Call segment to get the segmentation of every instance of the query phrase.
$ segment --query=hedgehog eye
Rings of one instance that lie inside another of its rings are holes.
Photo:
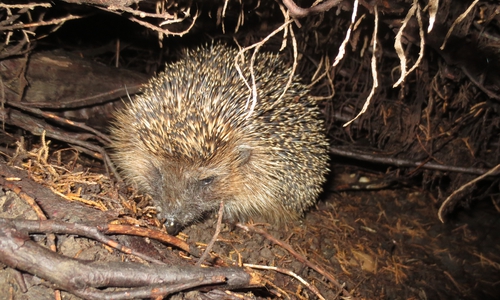
[[[214,181],[215,177],[216,176],[210,176],[212,177],[207,177],[200,180],[199,181],[202,186],[207,186],[209,185]]]

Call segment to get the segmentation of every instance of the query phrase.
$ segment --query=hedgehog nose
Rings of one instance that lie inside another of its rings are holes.
[[[171,235],[176,235],[181,231],[182,227],[179,223],[173,222],[167,222],[169,221],[165,222],[165,226],[168,234]]]

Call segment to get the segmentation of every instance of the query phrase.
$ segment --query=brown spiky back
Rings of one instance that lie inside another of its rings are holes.
[[[218,201],[225,200],[226,218],[240,220],[262,216],[269,221],[293,219],[302,214],[305,209],[312,205],[320,192],[327,168],[327,144],[317,106],[306,97],[307,90],[296,77],[280,102],[276,102],[282,93],[291,72],[275,55],[267,53],[257,54],[254,70],[258,94],[258,101],[254,112],[248,116],[248,103],[251,93],[234,66],[237,50],[221,44],[216,44],[187,52],[184,59],[167,66],[166,70],[150,81],[143,93],[122,111],[117,113],[112,131],[115,153],[113,157],[127,180],[146,192],[154,194],[156,189],[150,181],[158,179],[151,170],[151,165],[162,172],[166,169],[180,174],[192,172],[219,172],[228,178],[219,182],[211,197],[200,201],[214,201],[216,209]],[[177,199],[176,207],[201,207],[195,203],[184,203]],[[241,65],[243,74],[250,75],[248,55],[247,62]],[[251,154],[247,162],[241,153],[246,151]],[[179,188],[173,183],[165,183],[173,188]],[[156,201],[168,201],[163,198]]]

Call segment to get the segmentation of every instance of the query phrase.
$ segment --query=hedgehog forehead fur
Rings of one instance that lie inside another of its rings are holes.
[[[256,216],[279,220],[294,219],[313,203],[321,189],[327,167],[327,144],[317,106],[307,96],[308,91],[295,76],[283,98],[278,101],[292,71],[280,61],[277,55],[266,53],[257,54],[254,67],[255,80],[257,87],[257,104],[254,112],[248,116],[248,103],[251,99],[251,93],[234,65],[238,51],[221,43],[186,52],[184,59],[168,65],[165,71],[152,79],[145,88],[124,110],[117,112],[111,131],[113,138],[114,159],[127,181],[153,196],[154,200],[162,209],[161,215],[185,225],[217,207],[222,199],[225,203],[225,214],[228,219],[243,220]],[[206,178],[208,173],[220,177],[209,189],[190,188],[189,181],[192,176],[198,180]],[[249,58],[247,54],[247,62],[240,65],[249,82]],[[188,217],[181,216],[185,210],[191,210]]]

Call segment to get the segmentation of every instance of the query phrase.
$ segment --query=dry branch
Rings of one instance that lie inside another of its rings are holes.
[[[273,243],[280,246],[285,249],[297,259],[302,263],[324,276],[331,282],[339,289],[339,293],[342,293],[345,297],[349,297],[349,299],[354,299],[350,293],[328,272],[321,267],[317,265],[312,263],[305,257],[297,252],[288,244],[284,242],[277,239],[264,230],[257,227],[253,225],[245,225],[238,222],[236,226],[248,232],[254,232],[260,234]]]
[[[73,259],[62,256],[47,249],[30,240],[29,236],[18,229],[14,220],[0,219],[0,261],[8,266],[37,276],[48,281],[58,288],[63,289],[78,296],[90,299],[101,299],[113,297],[117,299],[132,299],[128,293],[134,294],[133,298],[156,297],[163,296],[189,288],[211,284],[222,284],[222,288],[232,289],[252,286],[256,282],[252,282],[250,275],[245,272],[240,268],[202,268],[190,266],[179,266],[151,265],[147,266],[142,264],[122,262],[92,262]],[[131,289],[117,292],[104,291],[95,289],[104,287],[126,287]],[[157,289],[163,289],[160,293]]]
[[[288,8],[291,16],[295,18],[301,18],[305,17],[309,15],[316,14],[330,10],[332,7],[336,6],[342,2],[342,0],[327,0],[323,2],[309,8],[302,8],[297,5],[293,0],[283,0],[283,4]]]

